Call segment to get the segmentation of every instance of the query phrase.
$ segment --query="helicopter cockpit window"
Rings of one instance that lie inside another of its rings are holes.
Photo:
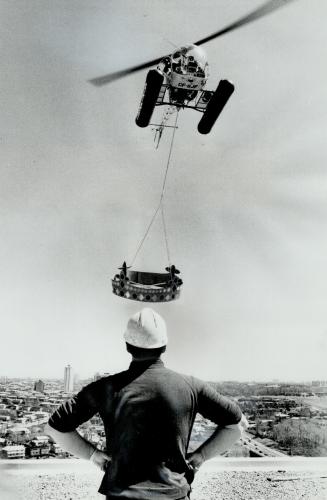
[[[192,74],[196,76],[203,77],[205,76],[205,72],[202,67],[201,67],[193,56],[189,56],[186,65],[187,72]]]
[[[172,61],[172,70],[178,73],[182,73],[182,54],[179,52],[177,52],[173,54]]]
[[[198,70],[198,65],[193,56],[190,56],[188,59],[187,67],[189,72],[194,73]]]

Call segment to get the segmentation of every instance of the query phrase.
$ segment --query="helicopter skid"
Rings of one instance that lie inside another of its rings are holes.
[[[149,71],[147,76],[143,94],[138,114],[135,121],[138,126],[143,128],[148,126],[152,116],[164,79],[164,75],[159,71],[155,69]]]
[[[210,99],[207,105],[203,115],[198,125],[198,129],[199,133],[204,134],[208,134],[211,130],[218,117],[222,111],[230,97],[234,91],[234,85],[227,80],[221,80],[219,83],[217,88]]]

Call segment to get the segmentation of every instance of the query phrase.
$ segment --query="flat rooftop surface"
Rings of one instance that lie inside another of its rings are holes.
[[[193,484],[192,500],[297,500],[301,499],[308,500],[314,499],[327,500],[327,459],[307,459],[303,458],[271,459],[221,459],[210,461],[199,471]],[[73,460],[23,460],[1,461],[2,468],[0,476],[0,500],[101,500],[105,497],[97,493],[102,474],[90,463]]]

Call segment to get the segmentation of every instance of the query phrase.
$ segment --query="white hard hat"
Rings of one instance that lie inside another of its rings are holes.
[[[131,317],[128,322],[126,332],[125,330],[124,338],[127,343],[136,347],[148,349],[159,348],[165,346],[168,341],[165,321],[160,315],[150,308],[143,308],[142,310]]]

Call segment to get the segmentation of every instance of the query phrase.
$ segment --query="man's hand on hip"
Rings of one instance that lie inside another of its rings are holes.
[[[187,460],[187,461],[191,467],[197,471],[203,463],[204,461],[202,454],[199,452],[195,451],[195,452],[188,454],[186,458]]]
[[[97,449],[96,448],[90,457],[90,461],[103,471],[105,471],[111,459],[107,454]]]
[[[187,463],[190,469],[189,473],[188,473],[186,478],[190,485],[193,482],[195,474],[199,469],[202,464],[203,464],[204,460],[201,454],[201,453],[195,451],[195,452],[188,454],[186,458]]]

